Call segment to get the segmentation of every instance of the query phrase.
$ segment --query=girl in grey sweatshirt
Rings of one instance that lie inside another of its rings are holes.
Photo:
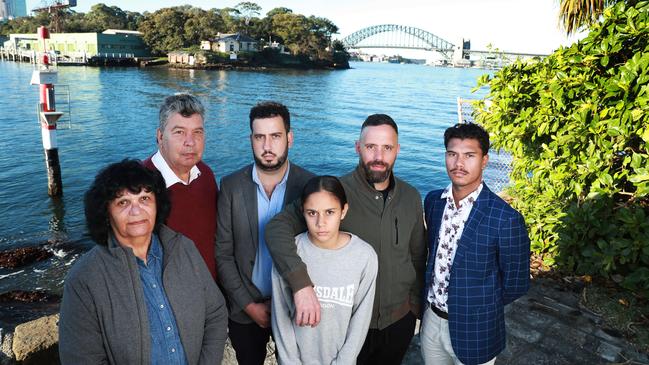
[[[309,275],[315,284],[315,291],[321,306],[321,322],[315,327],[299,327],[294,322],[295,308],[291,289],[274,268],[272,274],[272,327],[280,364],[355,364],[366,336],[371,318],[378,264],[377,255],[369,244],[353,234],[339,231],[340,222],[344,217],[348,207],[343,187],[337,178],[330,176],[320,176],[312,179],[305,185],[302,197],[304,217],[307,223],[308,231],[296,236],[297,251],[308,268]]]

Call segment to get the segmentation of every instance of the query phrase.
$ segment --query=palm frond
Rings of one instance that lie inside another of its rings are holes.
[[[610,5],[615,0],[560,0],[559,20],[560,24],[568,34],[574,33],[582,27],[587,26],[596,22],[606,6]]]

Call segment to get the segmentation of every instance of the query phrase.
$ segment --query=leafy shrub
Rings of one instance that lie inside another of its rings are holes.
[[[487,98],[476,104],[476,120],[490,130],[494,145],[510,152],[514,158],[510,195],[515,198],[513,204],[526,218],[534,252],[543,255],[546,262],[566,270],[621,278],[627,288],[649,292],[649,2],[641,1],[633,5],[621,2],[605,10],[603,20],[592,26],[586,38],[568,48],[561,48],[543,60],[518,61],[492,76],[484,75],[477,85],[491,87]]]

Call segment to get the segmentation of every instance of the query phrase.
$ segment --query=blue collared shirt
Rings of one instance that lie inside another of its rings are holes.
[[[141,259],[137,258],[140,279],[142,284],[147,310],[151,340],[151,364],[173,364],[178,365],[187,363],[183,347],[179,335],[177,324],[163,287],[162,281],[163,251],[157,236],[153,234],[148,252],[146,265]]]
[[[272,290],[271,277],[272,261],[265,240],[265,225],[278,213],[282,210],[286,189],[287,180],[290,168],[290,163],[282,180],[275,187],[270,198],[267,195],[259,178],[256,165],[253,166],[252,177],[257,186],[258,228],[258,247],[252,275],[253,284],[260,290],[262,296],[270,298]]]

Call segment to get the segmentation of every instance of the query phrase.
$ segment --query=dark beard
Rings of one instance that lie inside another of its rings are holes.
[[[260,160],[253,152],[253,156],[255,161],[256,166],[260,169],[264,171],[275,171],[281,168],[285,163],[287,159],[288,155],[288,148],[287,148],[282,156],[279,156],[276,163],[271,165],[266,165],[263,160]]]
[[[384,166],[386,166],[386,170],[382,172],[380,171],[371,171],[370,166],[377,163],[377,161],[371,161],[365,165],[361,159],[360,163],[363,168],[365,172],[367,181],[371,184],[381,183],[386,181],[390,177],[392,170],[392,166],[390,166],[385,163],[380,163]]]

